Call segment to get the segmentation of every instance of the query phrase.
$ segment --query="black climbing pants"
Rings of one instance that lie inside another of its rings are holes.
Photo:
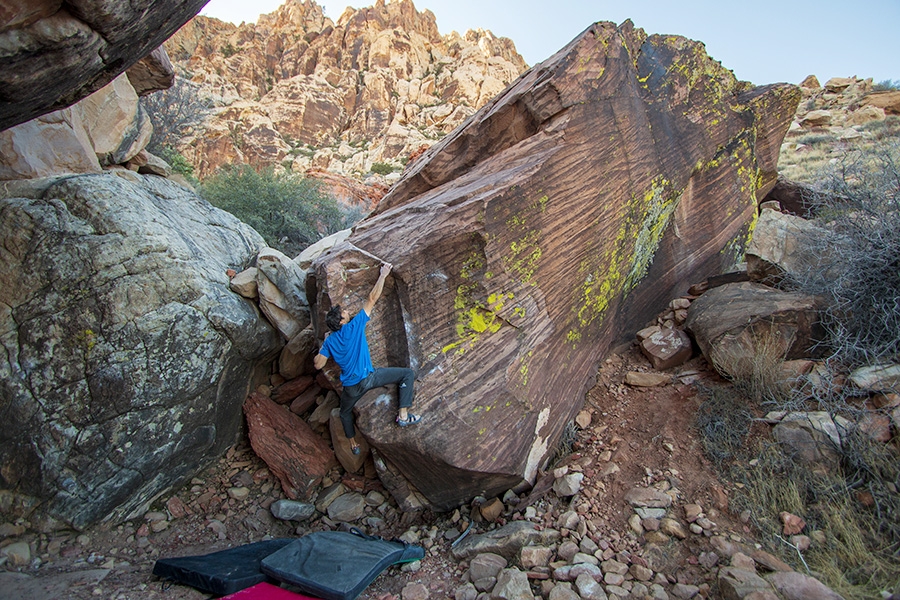
[[[398,386],[399,408],[411,408],[413,401],[413,386],[415,375],[413,369],[398,367],[389,367],[387,368],[378,368],[361,381],[353,386],[344,386],[340,401],[340,416],[345,434],[349,439],[355,436],[353,409],[358,400],[368,391],[372,389],[394,383]]]

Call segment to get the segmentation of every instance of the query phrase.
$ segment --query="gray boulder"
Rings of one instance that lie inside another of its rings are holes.
[[[254,230],[180,186],[162,178],[122,172],[11,182],[0,188],[0,254],[0,410],[7,421],[0,435],[0,506],[8,519],[24,516],[49,528],[61,522],[81,530],[102,521],[119,522],[140,513],[155,496],[191,477],[238,439],[242,424],[241,404],[282,344],[279,334],[260,315],[254,304],[229,290],[226,269],[245,269],[265,242]]]

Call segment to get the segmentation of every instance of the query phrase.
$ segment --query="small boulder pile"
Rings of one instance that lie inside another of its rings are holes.
[[[802,99],[791,128],[791,132],[828,131],[843,140],[857,139],[864,134],[857,127],[875,121],[883,121],[887,116],[900,114],[900,91],[875,91],[872,78],[862,79],[855,77],[833,77],[822,86],[814,75],[809,75],[800,85]],[[794,150],[799,149],[799,145],[794,142]]]

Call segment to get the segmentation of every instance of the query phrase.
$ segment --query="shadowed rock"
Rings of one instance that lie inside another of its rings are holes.
[[[200,10],[208,0],[140,0],[129,2],[119,2],[111,0],[70,0],[63,2],[13,3],[0,13],[0,63],[0,130],[22,123],[44,114],[70,105],[104,86],[139,60],[149,55]]]
[[[320,336],[325,310],[338,303],[358,311],[377,276],[380,259],[396,265],[368,329],[375,365],[409,364],[418,372],[416,407],[426,416],[415,428],[395,428],[396,398],[370,394],[358,404],[358,429],[438,508],[449,508],[478,494],[488,496],[533,479],[582,403],[598,362],[612,343],[626,339],[699,278],[723,270],[741,256],[758,203],[775,183],[778,151],[801,94],[794,85],[751,87],[706,55],[703,45],[677,36],[648,36],[630,23],[597,23],[552,57],[532,69],[414,163],[381,202],[376,214],[359,225],[349,239],[316,261],[307,287]]]

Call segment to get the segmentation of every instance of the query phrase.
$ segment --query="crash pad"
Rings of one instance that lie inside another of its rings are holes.
[[[257,542],[203,555],[168,558],[161,558],[154,563],[153,574],[170,581],[191,586],[205,592],[220,596],[231,594],[259,583],[272,581],[259,570],[261,560],[293,542],[296,538],[282,538]]]
[[[291,543],[260,561],[260,570],[273,578],[296,587],[303,592],[325,600],[353,600],[385,569],[390,565],[421,560],[424,556],[424,548],[397,540],[389,540],[364,534],[355,528],[348,532],[340,531],[325,531],[311,533]]]

